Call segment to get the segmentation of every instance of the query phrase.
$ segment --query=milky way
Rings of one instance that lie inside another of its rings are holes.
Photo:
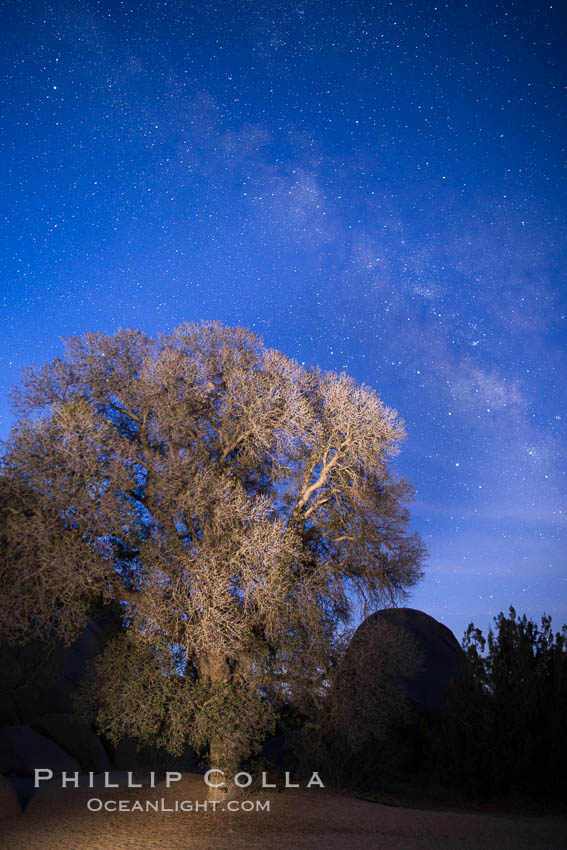
[[[62,354],[60,336],[131,326],[153,333],[172,329],[185,320],[216,319],[253,328],[272,346],[305,363],[348,373],[377,390],[406,420],[408,438],[395,465],[417,488],[412,518],[431,551],[426,577],[408,601],[451,625],[459,637],[470,620],[486,629],[492,616],[511,605],[537,619],[546,610],[557,627],[567,620],[565,553],[565,267],[564,46],[560,4],[541,3],[275,2],[25,2],[3,3],[0,127],[2,185],[0,435],[6,439],[12,420],[6,396],[24,366]]]

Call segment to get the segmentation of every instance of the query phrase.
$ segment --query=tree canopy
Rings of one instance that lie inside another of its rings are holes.
[[[130,733],[179,749],[186,740],[209,747],[214,763],[237,763],[271,724],[268,682],[308,680],[320,665],[339,625],[347,620],[357,597],[367,610],[399,600],[420,576],[425,548],[410,530],[407,504],[413,489],[392,471],[390,462],[405,434],[397,413],[384,406],[376,392],[346,376],[304,367],[268,347],[252,331],[209,323],[183,325],[172,334],[153,339],[136,330],[119,330],[113,337],[94,332],[67,340],[65,357],[27,372],[13,399],[20,418],[5,448],[0,486],[4,557],[0,578],[5,589],[0,629],[13,641],[47,633],[71,640],[94,601],[120,602],[125,630],[99,663],[96,712],[100,726],[115,739]]]

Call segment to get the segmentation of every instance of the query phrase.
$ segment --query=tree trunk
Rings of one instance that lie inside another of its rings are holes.
[[[211,740],[209,744],[210,755],[209,762],[209,768],[212,772],[210,776],[207,796],[208,800],[226,801],[232,799],[234,796],[235,787],[233,781],[232,771],[227,764],[226,749],[226,742],[219,737],[215,735]]]
[[[207,800],[227,801],[233,798],[238,790],[233,781],[234,775],[234,768],[233,761],[230,756],[231,743],[215,733],[209,741],[209,770],[214,771],[210,774],[207,795]],[[228,682],[230,675],[229,665],[224,657],[211,653],[206,659],[204,672],[213,686]]]

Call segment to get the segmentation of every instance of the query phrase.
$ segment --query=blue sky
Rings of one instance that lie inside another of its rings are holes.
[[[133,326],[151,333],[170,330],[186,320],[215,319],[254,328],[272,346],[306,364],[348,373],[374,388],[406,421],[408,437],[396,465],[417,488],[412,520],[431,550],[425,578],[408,602],[447,623],[460,638],[469,620],[483,627],[511,604],[535,618],[550,612],[557,627],[567,621],[565,458],[565,68],[560,7],[550,3],[301,2],[54,2],[49,5],[23,1],[4,4],[0,130],[2,184],[0,437],[6,438],[12,421],[6,396],[24,366],[61,355],[61,336]]]

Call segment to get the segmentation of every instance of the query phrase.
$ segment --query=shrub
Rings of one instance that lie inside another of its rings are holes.
[[[495,631],[490,629],[486,640],[479,629],[470,624],[462,640],[467,662],[462,674],[449,690],[442,722],[439,728],[429,733],[429,752],[438,778],[446,784],[477,797],[526,796],[541,799],[563,796],[567,790],[565,765],[567,756],[567,626],[553,635],[550,616],[543,616],[540,627],[524,615],[520,618],[511,606],[507,618],[502,612],[495,620]]]

